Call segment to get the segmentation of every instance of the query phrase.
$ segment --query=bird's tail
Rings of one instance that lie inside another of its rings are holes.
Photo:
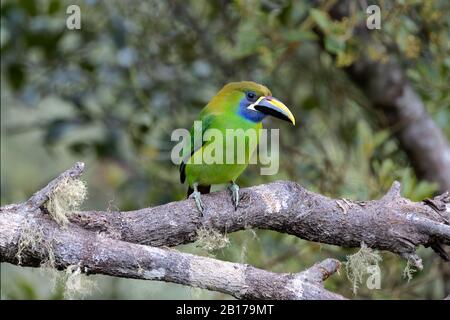
[[[209,185],[205,185],[207,186],[199,186],[197,187],[198,191],[202,194],[206,194],[210,193],[211,186]],[[194,192],[194,188],[193,190],[189,185],[187,193],[187,198]]]

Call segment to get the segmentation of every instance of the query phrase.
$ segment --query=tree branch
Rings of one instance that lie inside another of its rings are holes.
[[[382,199],[363,202],[344,199],[333,199],[311,192],[292,182],[277,182],[241,190],[241,204],[236,212],[226,191],[203,196],[206,209],[202,217],[191,199],[134,211],[119,212],[83,211],[71,216],[72,223],[86,230],[93,231],[112,239],[154,246],[172,246],[195,241],[199,229],[212,229],[224,232],[233,232],[250,228],[266,229],[291,234],[303,239],[347,247],[359,247],[363,241],[369,248],[391,251],[408,259],[417,269],[422,267],[421,259],[414,253],[418,245],[430,246],[445,259],[450,259],[440,244],[450,244],[450,214],[448,210],[450,199],[449,193],[421,202],[415,203],[400,196],[400,184],[396,181],[388,192]],[[11,211],[24,215],[31,212],[22,205],[1,207],[1,212],[4,219]],[[51,189],[47,186],[32,197],[32,199],[45,199]],[[79,176],[84,168],[78,164],[68,171]],[[40,200],[38,205],[26,206],[37,208],[35,216],[42,216]],[[67,176],[67,171],[48,185],[57,185],[58,181]]]
[[[48,201],[49,197],[60,182],[66,179],[74,179],[79,178],[82,174],[84,170],[85,164],[82,162],[77,162],[73,167],[67,170],[60,175],[49,183],[42,189],[37,192],[24,204],[26,210],[32,211],[37,209],[44,205]]]
[[[344,299],[344,297],[323,289],[323,281],[339,269],[340,263],[333,259],[327,259],[300,273],[273,273],[247,265],[223,261],[179,252],[175,250],[158,248],[136,244],[110,238],[100,233],[89,231],[79,226],[72,224],[66,227],[62,227],[49,217],[38,210],[26,213],[19,207],[8,207],[0,212],[0,244],[1,262],[8,262],[16,265],[37,267],[49,260],[55,268],[64,269],[74,265],[87,274],[101,274],[120,277],[172,282],[226,293],[240,299]],[[23,238],[27,238],[28,246],[23,247]]]
[[[367,57],[362,56],[346,70],[351,79],[358,85],[370,100],[374,108],[386,117],[386,125],[392,129],[402,148],[408,156],[417,174],[429,181],[437,182],[442,193],[450,190],[450,146],[446,137],[427,112],[423,102],[406,77],[399,61],[391,55],[388,63],[379,62],[371,60]],[[338,20],[349,15],[350,6],[355,4],[350,1],[341,1],[331,9],[331,16]],[[364,43],[370,43],[370,31],[364,26],[358,26],[355,36]]]
[[[130,242],[158,246],[173,246],[196,241],[198,230],[202,228],[218,230],[227,233],[253,228],[272,230],[290,234],[306,240],[348,247],[359,247],[362,242],[371,248],[391,251],[410,260],[417,268],[421,269],[421,259],[415,255],[415,248],[420,245],[433,246],[450,243],[450,217],[445,208],[450,202],[450,194],[446,193],[432,200],[440,205],[440,210],[424,202],[415,203],[400,196],[400,185],[397,181],[386,195],[378,200],[363,202],[328,198],[305,189],[296,183],[284,181],[267,184],[241,190],[242,199],[239,208],[235,211],[226,192],[221,192],[203,196],[206,209],[203,216],[198,214],[194,201],[186,200],[129,212],[109,212],[91,211],[79,212],[71,218],[72,222],[88,229],[105,233],[114,238]],[[447,261],[449,256],[443,256]]]

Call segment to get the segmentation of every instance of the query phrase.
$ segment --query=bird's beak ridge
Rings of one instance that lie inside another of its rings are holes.
[[[287,107],[286,105],[279,100],[273,97],[269,96],[261,96],[257,101],[250,106],[251,109],[257,110],[265,114],[270,115],[283,120],[290,122],[295,126],[295,119],[291,111]]]

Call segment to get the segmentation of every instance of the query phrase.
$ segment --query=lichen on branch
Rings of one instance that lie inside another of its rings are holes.
[[[67,177],[58,182],[58,183],[48,196],[48,200],[45,205],[49,213],[58,224],[63,226],[67,225],[69,221],[69,217],[73,215],[77,211],[78,211],[81,205],[87,197],[87,190],[86,185],[82,180],[75,178]]]
[[[361,202],[354,201],[343,210],[337,201],[310,191],[293,182],[283,181],[242,189],[242,203],[235,211],[225,191],[206,195],[203,200],[208,208],[203,216],[199,216],[194,202],[186,200],[129,212],[76,211],[86,195],[85,185],[79,179],[85,164],[78,163],[34,194],[26,203],[0,207],[0,261],[25,266],[40,267],[46,264],[50,269],[68,270],[65,286],[68,298],[78,291],[73,288],[88,288],[83,283],[87,274],[100,274],[139,279],[166,281],[228,293],[236,298],[307,299],[342,299],[343,297],[323,289],[322,283],[328,276],[338,270],[340,262],[328,259],[299,274],[278,274],[255,268],[246,264],[234,263],[182,253],[175,250],[158,248],[196,241],[207,250],[214,250],[228,245],[227,234],[238,230],[265,229],[289,234],[307,240],[347,247],[361,247],[359,252],[348,257],[347,272],[355,290],[361,282],[368,266],[377,265],[382,259],[375,250],[388,250],[406,259],[420,271],[421,260],[415,252],[418,245],[430,247],[445,260],[449,258],[441,245],[450,245],[450,228],[445,211],[450,201],[449,193],[421,202],[413,202],[401,196],[399,183],[394,183],[390,191],[381,199]],[[264,200],[270,197],[277,212]]]

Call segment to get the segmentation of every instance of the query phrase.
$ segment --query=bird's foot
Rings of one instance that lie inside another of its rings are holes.
[[[239,187],[236,183],[232,182],[229,186],[228,188],[231,193],[231,196],[232,202],[235,208],[236,211],[239,204]]]
[[[201,193],[198,191],[196,186],[194,186],[194,191],[190,196],[191,199],[192,197],[195,201],[197,207],[200,212],[200,213],[203,217],[203,212],[205,207],[201,199]]]

